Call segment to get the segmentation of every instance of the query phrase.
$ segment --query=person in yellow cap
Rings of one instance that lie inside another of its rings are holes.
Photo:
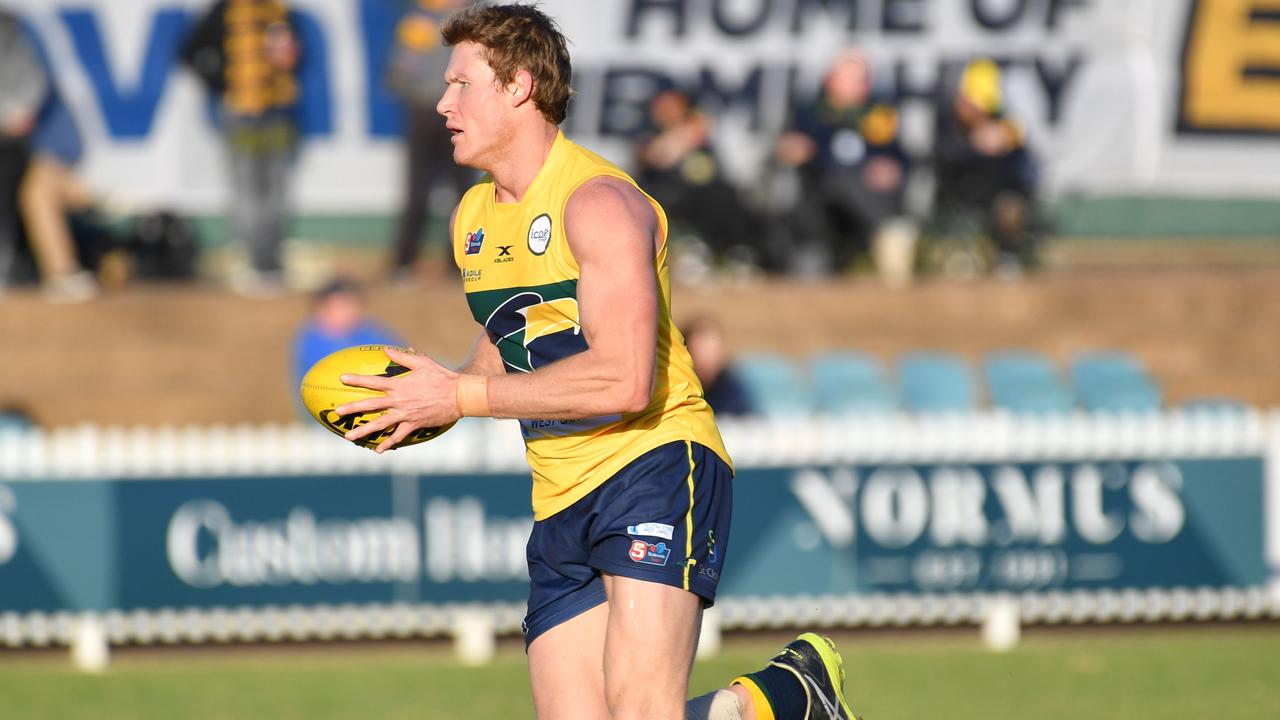
[[[1020,124],[1006,115],[1000,67],[990,59],[975,59],[965,66],[950,103],[939,116],[934,150],[936,181],[935,219],[945,231],[969,218],[974,219],[995,246],[1002,269],[1019,269],[1036,263],[1038,221],[1035,210],[1038,178],[1037,165],[1026,144],[1025,132]]]

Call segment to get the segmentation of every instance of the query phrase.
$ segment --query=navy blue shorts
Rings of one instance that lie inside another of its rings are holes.
[[[732,470],[709,448],[682,440],[660,446],[637,458],[599,487],[569,507],[535,523],[526,549],[531,587],[524,627],[526,647],[544,632],[606,601],[601,574],[605,573],[674,586],[697,594],[709,608],[713,601],[728,547],[732,500]]]

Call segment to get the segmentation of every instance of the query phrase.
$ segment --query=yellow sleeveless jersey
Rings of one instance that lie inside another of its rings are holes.
[[[537,178],[519,203],[497,203],[491,177],[469,189],[460,202],[454,224],[453,248],[472,314],[493,336],[508,373],[529,372],[587,349],[578,313],[577,287],[580,271],[564,233],[564,209],[571,194],[586,181],[596,176],[610,176],[637,185],[625,172],[559,134]],[[689,440],[710,448],[728,463],[729,459],[681,335],[671,320],[665,213],[651,197],[664,236],[655,261],[659,292],[655,392],[642,412],[567,420],[520,420],[533,477],[532,505],[536,519],[544,519],[575,503],[643,453],[673,441]]]

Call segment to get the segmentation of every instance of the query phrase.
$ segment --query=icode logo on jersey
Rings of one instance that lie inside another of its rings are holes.
[[[480,252],[484,238],[484,230],[481,228],[476,231],[466,235],[465,255],[474,255]]]
[[[536,217],[531,223],[528,234],[528,248],[535,255],[541,255],[545,253],[551,240],[552,224],[550,216],[544,213]]]
[[[634,562],[661,566],[665,566],[670,555],[670,551],[665,542],[651,544],[641,540],[634,540],[630,547],[629,556]]]

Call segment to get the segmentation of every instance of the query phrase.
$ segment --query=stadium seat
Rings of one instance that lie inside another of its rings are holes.
[[[791,417],[812,414],[815,408],[813,392],[794,361],[780,354],[761,352],[741,353],[733,364],[747,391],[757,412],[766,417]]]
[[[919,413],[941,413],[970,412],[975,409],[976,398],[972,374],[966,362],[958,356],[941,352],[916,352],[904,355],[898,362],[899,379],[906,408]]]
[[[984,370],[992,406],[1020,413],[1058,414],[1070,412],[1074,404],[1074,397],[1062,384],[1051,361],[1042,354],[1023,350],[1008,350],[990,353],[985,359]]]
[[[1129,353],[1120,351],[1099,351],[1076,355],[1071,364],[1071,380],[1082,406],[1088,410],[1099,412],[1153,412],[1159,410],[1162,404],[1162,392],[1159,386],[1148,374],[1141,360]]]
[[[34,424],[23,414],[12,412],[0,411],[0,434],[7,433],[14,433],[23,432],[35,429]]]
[[[834,415],[889,413],[897,411],[900,403],[897,392],[886,379],[884,368],[878,359],[868,354],[850,351],[834,351],[814,354],[810,360],[809,368],[818,411]]]
[[[1246,413],[1250,409],[1248,404],[1236,398],[1211,396],[1186,399],[1178,405],[1179,409],[1190,413],[1234,416]]]

